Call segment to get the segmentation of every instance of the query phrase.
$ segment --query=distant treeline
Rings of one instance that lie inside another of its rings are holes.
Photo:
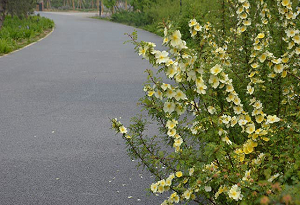
[[[0,0],[0,30],[1,28],[6,15],[9,15],[13,17],[16,16],[21,19],[23,18],[27,18],[29,14],[33,12],[34,9],[37,2],[35,1],[37,0]]]

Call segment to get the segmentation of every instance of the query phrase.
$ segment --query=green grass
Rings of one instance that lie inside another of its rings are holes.
[[[31,16],[27,18],[20,19],[16,17],[6,16],[2,29],[0,31],[0,55],[3,55],[18,49],[38,40],[46,35],[51,31],[54,26],[54,22],[51,20],[43,17],[37,16]]]

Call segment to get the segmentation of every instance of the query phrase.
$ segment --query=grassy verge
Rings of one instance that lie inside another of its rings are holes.
[[[44,17],[36,16],[31,16],[26,19],[20,19],[16,17],[6,16],[2,29],[0,31],[0,56],[6,54],[23,47],[42,38],[48,34],[53,29],[54,25],[53,21]]]

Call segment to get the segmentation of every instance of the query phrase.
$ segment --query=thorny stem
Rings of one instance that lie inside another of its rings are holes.
[[[298,80],[300,81],[300,77],[299,77],[288,71],[288,74],[292,76]]]
[[[141,132],[139,136],[144,146],[152,156],[156,156],[153,151],[151,151],[145,142],[145,140],[143,138]],[[165,158],[162,158],[158,157],[158,158],[163,165],[176,172],[177,170],[172,167],[163,160]]]
[[[155,176],[161,180],[162,179],[158,173],[156,172],[155,171],[155,170],[151,168],[145,160],[139,153],[136,149],[133,143],[130,139],[127,139],[127,141],[130,145],[133,151],[136,155],[137,156],[141,159],[143,164],[147,167],[149,171],[155,175]]]

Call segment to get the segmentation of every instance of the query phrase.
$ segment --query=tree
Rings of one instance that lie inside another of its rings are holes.
[[[0,0],[0,30],[1,30],[5,17],[5,13],[7,4],[7,0]]]
[[[111,10],[112,14],[114,13],[114,6],[116,5],[117,1],[118,0],[103,0],[103,2],[104,6]]]
[[[7,1],[7,12],[12,16],[16,15],[20,18],[26,17],[27,18],[30,13],[33,12],[34,7],[35,9],[36,1],[34,0],[11,0]]]

